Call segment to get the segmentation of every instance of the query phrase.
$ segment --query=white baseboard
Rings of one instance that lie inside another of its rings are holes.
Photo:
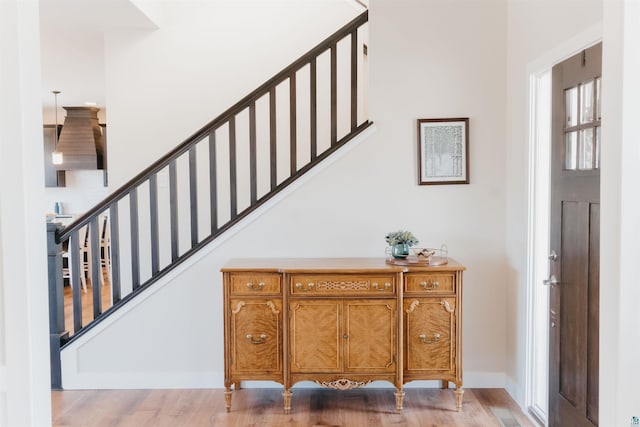
[[[66,390],[101,389],[184,389],[215,388],[224,388],[224,372],[180,372],[176,373],[166,372],[143,372],[89,373],[76,373],[65,376],[63,371],[64,382],[62,387]]]
[[[65,378],[64,389],[68,390],[85,389],[159,389],[163,388],[172,389],[215,388],[224,388],[224,371],[188,372],[171,373],[167,372],[131,372],[87,373],[76,372],[72,375],[64,375],[67,368],[63,364],[63,374]],[[506,374],[497,372],[470,372],[464,374],[463,383],[464,388],[507,388],[505,382]],[[242,388],[282,388],[281,384],[270,381],[242,381]],[[440,381],[414,381],[405,384],[405,388],[440,388]],[[391,384],[385,381],[374,381],[366,387],[371,388],[394,388]],[[318,385],[310,381],[297,383],[293,388],[318,388]],[[69,358],[66,363],[74,363]]]
[[[506,388],[506,374],[502,372],[464,372],[463,377],[463,383],[465,388]]]
[[[538,414],[534,417],[531,412],[529,407],[527,406],[525,394],[523,388],[510,377],[507,376],[505,388],[509,395],[514,400],[521,410],[528,418],[533,424],[539,426],[543,425],[540,420],[544,418],[544,414]],[[539,419],[535,417],[542,417]]]
[[[525,403],[524,394],[522,389],[511,377],[506,377],[505,385],[505,389],[516,403],[521,407],[524,412],[525,410]]]

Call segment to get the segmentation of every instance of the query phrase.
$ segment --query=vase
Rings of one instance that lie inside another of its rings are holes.
[[[399,243],[391,246],[391,252],[393,257],[396,258],[401,259],[406,258],[409,254],[409,245],[405,243]]]

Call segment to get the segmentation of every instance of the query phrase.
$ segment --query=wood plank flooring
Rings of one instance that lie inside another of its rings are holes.
[[[93,287],[90,279],[87,279],[87,291],[85,292],[80,288],[82,310],[82,325],[85,326],[93,319]],[[73,306],[73,299],[71,286],[65,284],[64,289],[64,303],[65,325],[65,330],[69,331],[72,336],[73,334],[74,325]],[[104,284],[100,286],[101,292],[102,312],[106,311],[112,305],[111,288],[107,275],[105,277]]]
[[[504,389],[465,389],[462,412],[455,412],[455,401],[452,390],[407,388],[402,414],[395,412],[395,400],[392,389],[363,389],[344,391],[317,389],[294,389],[291,415],[283,414],[281,389],[244,389],[234,392],[231,412],[226,414],[223,389],[56,391],[52,391],[53,425],[62,427],[81,426],[155,427],[246,426],[329,426],[360,427],[402,426],[439,427],[469,426],[486,427],[535,427],[520,410]]]

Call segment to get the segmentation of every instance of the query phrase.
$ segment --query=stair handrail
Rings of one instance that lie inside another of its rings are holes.
[[[269,89],[276,86],[329,48],[335,43],[355,30],[368,21],[368,9],[335,32],[274,76],[197,131],[185,140],[113,192],[99,203],[80,216],[70,224],[56,233],[56,241],[60,242],[70,237],[73,232],[77,231],[84,226],[95,216],[106,210],[110,205],[127,196],[130,190],[148,180],[152,175],[165,167],[173,160],[188,151],[190,147],[198,142],[208,134],[246,108],[250,102],[267,93]]]

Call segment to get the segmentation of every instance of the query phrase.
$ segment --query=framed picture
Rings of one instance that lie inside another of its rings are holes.
[[[419,180],[419,185],[454,184],[469,184],[468,146],[469,142],[469,118],[447,118],[445,119],[418,119],[418,126]]]

